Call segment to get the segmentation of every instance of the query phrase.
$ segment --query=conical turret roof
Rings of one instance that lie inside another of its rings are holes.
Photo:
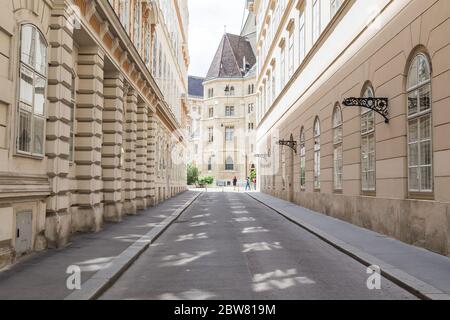
[[[231,78],[242,77],[256,64],[256,58],[252,49],[250,42],[244,37],[227,33],[223,37],[218,48],[206,77],[206,81],[215,78]],[[246,65],[244,67],[244,59]]]

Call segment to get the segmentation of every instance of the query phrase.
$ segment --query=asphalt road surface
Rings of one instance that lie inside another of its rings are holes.
[[[118,280],[109,290],[104,293],[101,299],[225,299],[229,300],[244,299],[286,299],[290,300],[315,299],[416,299],[412,295],[385,278],[381,278],[381,289],[369,290],[367,286],[368,275],[366,267],[243,193],[203,193],[183,214]]]

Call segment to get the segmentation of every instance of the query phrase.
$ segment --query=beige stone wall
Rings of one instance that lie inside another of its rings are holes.
[[[416,0],[393,4],[385,11],[398,10],[392,19],[380,24],[380,29],[373,38],[367,39],[361,36],[365,41],[354,55],[336,61],[336,72],[321,75],[320,86],[314,86],[304,94],[307,98],[298,100],[285,114],[276,121],[272,129],[262,134],[263,138],[258,143],[261,152],[266,152],[270,148],[275,152],[281,152],[271,142],[271,136],[287,139],[291,133],[298,142],[301,126],[305,127],[306,143],[306,190],[300,190],[300,159],[298,154],[293,155],[292,200],[279,181],[283,170],[282,164],[276,165],[275,173],[277,177],[274,188],[272,182],[271,168],[266,168],[261,187],[264,192],[293,201],[301,205],[373,230],[445,255],[450,255],[450,168],[450,111],[448,107],[450,100],[450,63],[449,54],[450,8],[447,1]],[[432,103],[434,194],[425,198],[408,192],[407,125],[406,77],[410,60],[417,52],[423,52],[429,57],[432,65]],[[361,133],[359,108],[343,108],[343,187],[342,194],[333,191],[333,171],[332,114],[334,106],[348,97],[359,97],[367,80],[371,83],[377,97],[389,97],[389,121],[387,125],[381,116],[376,115],[376,192],[370,196],[361,192]],[[315,191],[313,187],[313,125],[316,115],[321,119],[321,189]],[[285,95],[294,94],[288,84]],[[289,157],[293,154],[289,149],[285,151]],[[301,72],[294,75],[301,78]]]
[[[45,227],[45,198],[50,195],[50,186],[47,175],[47,168],[50,163],[46,158],[35,158],[24,155],[19,155],[16,151],[16,128],[13,124],[17,121],[17,86],[19,81],[18,74],[18,58],[17,54],[20,42],[20,25],[27,23],[35,25],[43,35],[48,42],[50,38],[50,7],[48,1],[3,1],[0,16],[0,148],[0,226],[0,268],[9,263],[15,258],[16,232],[16,217],[19,212],[32,212],[32,223],[31,246],[36,250],[41,250],[46,247],[46,240],[43,234]]]
[[[150,72],[151,67],[142,63],[141,53],[134,49],[111,7],[103,2],[53,0],[25,1],[7,0],[0,16],[0,248],[0,268],[14,260],[16,253],[16,216],[23,212],[31,213],[31,251],[65,246],[73,233],[100,231],[105,220],[119,222],[125,215],[137,212],[186,190],[186,175],[184,162],[172,162],[173,153],[181,160],[185,155],[185,145],[180,125]],[[18,106],[20,29],[23,23],[32,24],[43,35],[48,45],[48,69],[46,90],[44,141],[44,156],[18,154],[16,146],[18,122],[17,115]],[[157,128],[163,128],[166,150],[162,152],[156,149]],[[161,159],[170,165],[156,178],[156,162]],[[159,197],[155,191],[161,187],[163,196]],[[152,21],[147,11],[146,17]]]

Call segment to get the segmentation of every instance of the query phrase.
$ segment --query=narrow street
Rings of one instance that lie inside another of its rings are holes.
[[[118,280],[111,288],[104,293],[101,299],[291,299],[416,299],[412,295],[386,279],[381,279],[381,290],[369,290],[365,284],[369,276],[366,272],[366,267],[243,193],[222,192],[209,192],[201,195],[183,214]]]

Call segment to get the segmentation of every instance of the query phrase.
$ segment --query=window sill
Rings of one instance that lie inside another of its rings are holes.
[[[15,151],[17,152],[13,155],[16,157],[19,157],[31,159],[36,160],[42,160],[46,157],[43,155],[38,155],[28,154]]]
[[[435,200],[435,197],[433,192],[429,193],[423,192],[410,192],[408,195],[408,199],[411,200]]]

